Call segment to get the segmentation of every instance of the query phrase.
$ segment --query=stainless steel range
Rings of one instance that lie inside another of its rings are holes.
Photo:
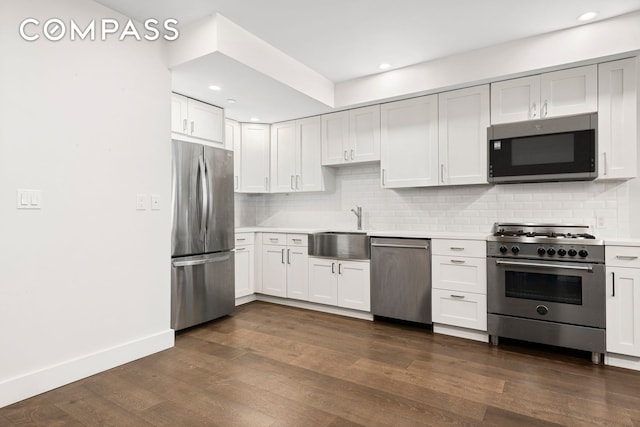
[[[604,243],[589,233],[589,226],[525,224],[504,224],[496,223],[493,236],[489,237],[487,244],[488,310],[488,331],[492,344],[497,345],[499,336],[534,342],[591,351],[593,363],[600,363],[601,354],[605,352],[605,284]]]

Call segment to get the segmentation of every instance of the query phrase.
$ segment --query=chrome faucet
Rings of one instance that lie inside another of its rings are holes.
[[[357,219],[357,228],[358,230],[362,230],[362,207],[356,205],[356,209],[351,209],[351,213],[352,212],[356,215]]]

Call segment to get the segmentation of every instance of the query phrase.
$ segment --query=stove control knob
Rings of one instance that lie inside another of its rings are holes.
[[[559,249],[557,253],[558,253],[559,256],[565,256],[567,252],[565,249]]]
[[[537,250],[537,253],[540,255],[544,255],[546,252],[545,248],[541,247],[540,246]]]
[[[588,256],[588,252],[585,250],[580,250],[578,253],[580,257],[584,258]]]
[[[555,255],[556,251],[554,248],[550,248],[548,249],[547,250],[547,254],[551,256]]]
[[[515,254],[519,253],[520,249],[518,246],[513,246],[511,249],[512,253]]]
[[[508,249],[506,246],[502,245],[501,247],[500,245],[499,251],[504,254],[505,253],[509,250]]]
[[[573,257],[577,255],[577,251],[574,249],[569,249],[568,254],[569,256]]]

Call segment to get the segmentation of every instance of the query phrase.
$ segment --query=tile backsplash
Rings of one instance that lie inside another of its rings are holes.
[[[356,228],[356,216],[349,211],[357,205],[363,206],[363,228],[382,230],[490,232],[494,222],[519,222],[581,224],[589,225],[598,237],[627,237],[630,230],[630,188],[628,182],[581,182],[429,187],[391,190],[380,188],[380,166],[373,164],[337,168],[335,190],[331,192],[249,195],[236,194],[236,226],[271,226]]]

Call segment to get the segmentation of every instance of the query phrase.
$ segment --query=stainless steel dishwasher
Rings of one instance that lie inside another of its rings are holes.
[[[378,316],[426,324],[432,324],[431,297],[431,272],[430,239],[380,238],[371,238],[371,306],[373,315]]]

